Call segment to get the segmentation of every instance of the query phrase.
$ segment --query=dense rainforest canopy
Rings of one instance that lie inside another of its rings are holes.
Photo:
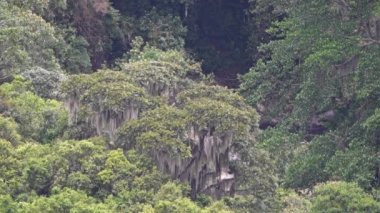
[[[300,212],[380,212],[380,0],[95,0],[0,0],[0,212],[209,212]]]

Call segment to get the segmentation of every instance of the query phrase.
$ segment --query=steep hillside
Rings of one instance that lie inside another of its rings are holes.
[[[242,212],[380,212],[380,2],[376,0],[156,0],[2,0],[0,4],[0,212]]]

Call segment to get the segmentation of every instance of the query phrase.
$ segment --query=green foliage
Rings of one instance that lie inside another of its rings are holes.
[[[137,37],[134,41],[133,39],[132,48],[127,55],[128,61],[132,63],[140,61],[154,61],[158,63],[162,62],[163,63],[170,63],[167,67],[171,69],[170,64],[175,67],[178,66],[178,69],[175,74],[180,75],[187,72],[192,70],[195,71],[200,71],[199,64],[194,61],[181,49],[177,50],[173,49],[165,50],[161,50],[154,46],[147,44],[144,45],[144,43],[141,37]]]
[[[208,98],[212,100],[223,102],[232,106],[235,107],[243,109],[250,108],[245,102],[245,100],[238,94],[230,90],[225,87],[219,86],[213,86],[202,84],[197,84],[187,90],[184,91],[179,94],[178,97],[179,104],[186,104],[191,102],[192,101],[197,99]]]
[[[116,129],[120,127],[125,121],[137,119],[140,113],[148,109],[153,108],[160,103],[159,99],[152,98],[145,92],[143,88],[139,87],[132,82],[128,76],[121,72],[103,70],[90,75],[88,74],[74,75],[62,84],[62,90],[65,96],[65,102],[69,109],[70,114],[69,119],[69,124],[74,125],[82,123],[91,125],[84,125],[84,127],[91,127],[95,128],[98,135],[107,136],[112,143],[116,133]],[[86,134],[92,134],[93,132],[91,128],[87,128]]]
[[[152,9],[152,10],[148,12],[139,20],[138,29],[140,31],[140,35],[143,35],[148,42],[152,45],[161,49],[167,50],[168,49],[178,49],[184,47],[184,38],[186,34],[186,29],[183,25],[179,17],[170,15],[160,15],[156,9]]]
[[[216,101],[204,98],[200,98],[190,102],[185,108],[191,116],[190,122],[199,129],[203,129],[214,128],[216,134],[232,133],[236,133],[236,137],[242,136],[243,137],[248,135],[252,124],[254,121],[250,119],[255,117],[254,111],[244,111],[238,108],[236,108],[226,103],[220,101]]]
[[[199,207],[196,203],[185,197],[186,189],[180,185],[173,183],[168,183],[161,186],[161,188],[158,192],[155,197],[155,201],[156,201],[154,205],[149,207],[145,206],[144,212],[149,212],[149,211],[162,213],[171,212],[175,213],[178,212],[194,212],[211,213],[218,212],[227,213],[231,212],[226,205],[222,202],[215,202],[211,205],[204,208]]]
[[[185,143],[186,139],[185,135],[188,125],[188,115],[186,111],[167,106],[164,106],[159,108],[146,112],[141,118],[135,121],[127,122],[119,131],[119,140],[120,145],[126,148],[135,146],[139,149],[149,152],[154,151],[161,151],[173,155],[177,155],[185,157],[189,157],[191,153],[190,147]]]
[[[26,71],[21,75],[25,78],[29,81],[30,81],[33,88],[33,91],[39,96],[43,98],[50,99],[57,99],[61,97],[60,88],[62,81],[67,77],[63,74],[58,72],[54,72],[43,69],[43,68],[36,67],[34,68]]]
[[[9,142],[2,139],[0,139],[1,157],[0,163],[1,165],[1,169],[0,184],[1,188],[0,194],[3,195],[13,195],[13,193],[18,191],[18,189],[22,188],[22,179],[20,176],[22,175],[21,164],[17,159],[17,157],[14,151],[14,149],[13,145]]]
[[[0,20],[2,24],[2,27],[0,31],[0,51],[1,55],[0,66],[1,70],[9,74],[21,73],[26,69],[37,66],[50,70],[56,70],[60,68],[56,55],[56,49],[61,38],[56,36],[54,27],[52,26],[43,19],[30,11],[21,9],[15,6],[2,2],[0,5]]]
[[[376,137],[379,131],[378,131],[380,128],[380,108],[378,108],[374,110],[373,114],[369,117],[362,123],[362,127],[365,128],[365,129],[368,134],[368,136],[372,137],[374,136]]]
[[[69,29],[62,33],[65,39],[64,43],[60,45],[62,49],[60,54],[61,54],[60,60],[62,65],[68,72],[77,74],[81,73],[85,73],[91,70],[92,66],[90,57],[88,51],[89,45],[86,39],[80,36],[76,36],[74,30]]]
[[[376,212],[380,211],[380,203],[374,200],[370,195],[366,193],[355,184],[354,183],[338,182],[328,182],[328,183],[320,185],[316,187],[316,191],[313,198],[311,212]]]
[[[280,126],[281,127],[269,128],[262,132],[257,138],[257,146],[265,150],[270,154],[270,158],[275,161],[276,171],[277,174],[285,174],[286,169],[289,165],[300,152],[304,151],[306,147],[299,144],[299,141],[302,141],[301,135],[293,133],[289,133],[284,127]]]
[[[59,190],[55,192],[56,193],[49,197],[39,197],[33,200],[29,203],[24,204],[22,207],[23,211],[28,212],[47,212],[51,213],[60,212],[110,212],[109,206],[102,204],[98,203],[94,198],[88,196],[84,193],[80,191],[76,191],[71,189],[62,189],[64,190]]]
[[[41,16],[51,16],[49,9],[51,10],[59,8],[64,10],[67,6],[67,0],[30,0],[26,1],[18,0],[6,0],[8,3],[16,6],[26,10],[29,10]]]
[[[206,213],[231,213],[235,211],[233,211],[221,201],[217,201],[215,202],[206,208],[205,209],[203,212]]]
[[[200,212],[200,208],[193,202],[189,199],[187,198],[177,198],[176,200],[172,201],[162,200],[164,201],[159,201],[156,207],[155,208],[155,212],[162,213],[169,212],[173,213],[180,212],[193,213]]]
[[[162,200],[173,201],[179,198],[184,197],[188,190],[187,191],[185,187],[180,187],[182,186],[172,182],[170,182],[166,184],[161,186],[160,190],[158,192],[155,196],[155,200],[160,201]]]
[[[208,86],[200,84],[182,92],[178,96],[179,104],[183,105],[184,109],[188,111],[191,116],[190,119],[191,124],[201,129],[213,128],[218,133],[224,133],[228,132],[233,133],[238,137],[243,136],[249,136],[249,131],[253,130],[258,119],[256,111],[249,107],[240,96],[225,88],[218,86]]]
[[[281,210],[281,212],[286,213],[306,213],[311,211],[311,202],[306,198],[301,195],[300,195],[293,191],[280,188],[280,189],[277,190],[277,194],[279,201],[279,206]]]
[[[336,179],[341,179],[347,181],[354,181],[362,187],[370,189],[374,179],[373,175],[373,171],[376,171],[379,160],[376,155],[376,151],[372,149],[364,144],[358,141],[352,141],[350,146],[347,150],[343,150],[337,151],[333,157],[329,162],[327,166],[326,171],[330,174]]]
[[[141,36],[152,45],[164,50],[173,49],[180,49],[184,47],[187,30],[183,23],[183,21],[179,15],[183,1],[165,1],[153,2],[144,0],[139,2],[126,1],[122,2],[117,2],[114,6],[120,14],[119,23],[117,23],[119,28],[118,33],[122,37],[129,39],[130,45],[133,38],[137,36]]]
[[[273,6],[281,8],[288,16],[283,20],[274,24],[268,32],[279,38],[261,46],[261,51],[266,57],[258,61],[248,74],[242,77],[241,93],[247,98],[250,104],[257,106],[261,113],[263,121],[280,121],[276,129],[267,129],[259,140],[260,145],[272,153],[273,157],[282,163],[279,170],[285,186],[296,188],[306,188],[327,180],[335,180],[354,181],[367,189],[378,186],[377,153],[379,149],[376,122],[372,126],[371,118],[375,118],[379,97],[376,81],[378,81],[378,45],[367,40],[377,39],[373,32],[379,29],[373,25],[373,13],[376,7],[375,1],[344,1],[343,5],[335,1],[321,1],[288,2],[272,1]],[[326,116],[330,112],[330,117]]]
[[[91,75],[81,74],[83,75],[73,75],[63,84],[62,88],[67,98],[77,98],[81,103],[91,107],[92,110],[100,112],[108,110],[116,112],[121,112],[125,110],[125,106],[145,107],[149,102],[144,91],[140,88],[134,85],[126,75],[120,72],[110,71],[98,71]]]
[[[239,144],[238,150],[237,150],[240,155],[240,159],[235,162],[233,169],[237,171],[237,175],[236,184],[237,182],[236,192],[237,196],[230,198],[225,198],[226,204],[232,209],[241,212],[271,212],[275,211],[275,196],[278,180],[276,176],[274,163],[272,161],[269,157],[267,152],[258,149],[251,143],[244,144]]]
[[[298,44],[292,44],[293,40],[290,38],[285,40],[276,40],[261,46],[260,51],[266,54],[270,54],[271,60],[266,61],[262,59],[258,61],[254,67],[245,75],[241,77],[240,91],[251,105],[256,105],[260,104],[266,107],[265,108],[264,119],[281,118],[287,116],[292,107],[290,100],[294,99],[299,89],[300,73],[298,64],[296,63],[299,59],[302,53],[299,49]],[[278,26],[283,31],[288,33],[287,24],[292,25],[292,19]],[[274,34],[281,30],[276,30]]]
[[[17,212],[19,209],[17,203],[10,197],[12,196],[6,195],[0,195],[0,207],[2,211],[2,212],[9,213]]]
[[[296,1],[264,0],[232,1],[158,0],[124,1],[98,0],[2,0],[0,4],[0,212],[7,212],[309,212],[379,212],[380,99],[379,2],[372,0],[312,0]],[[245,98],[232,90],[206,82],[199,63],[192,58],[203,59],[204,71],[228,76],[244,70],[255,60],[255,66],[240,79],[242,83],[239,91]],[[169,179],[165,171],[175,178],[190,182],[192,187]],[[227,191],[235,196],[223,197]],[[258,130],[259,119],[264,130]],[[300,195],[306,191],[312,194],[307,196]],[[119,71],[111,71],[106,67],[113,67]],[[223,198],[215,202],[211,197]],[[65,71],[75,75],[66,76]],[[257,106],[257,112],[250,106]],[[92,138],[97,135],[105,138]]]
[[[200,72],[200,65],[191,59],[184,51],[176,50],[171,50],[163,51],[154,47],[147,45],[143,47],[143,41],[139,37],[134,40],[132,49],[127,56],[128,58],[127,62],[123,60],[119,61],[119,65],[123,71],[129,76],[139,85],[145,88],[150,95],[172,96],[179,91],[187,87],[191,82],[191,80],[198,80],[202,79],[202,75]]]
[[[67,115],[66,111],[63,108],[62,103],[55,100],[44,99],[29,91],[30,83],[22,78],[18,77],[13,82],[4,84],[0,86],[0,96],[4,103],[6,110],[4,114],[13,117],[18,124],[20,133],[23,137],[46,143],[51,141],[62,134],[66,125]]]
[[[313,3],[306,1],[294,8],[291,2],[288,6],[290,18],[277,25],[277,32],[285,32],[286,39],[272,42],[264,47],[264,50],[271,53],[271,60],[264,62],[259,62],[251,72],[243,78],[242,90],[254,104],[261,103],[265,100],[265,106],[281,112],[286,112],[285,104],[291,103],[296,112],[303,115],[320,111],[330,107],[337,107],[335,103],[331,101],[331,97],[335,97],[345,101],[352,98],[358,80],[354,76],[356,56],[360,55],[360,61],[367,61],[367,56],[372,57],[373,52],[366,52],[366,56],[362,55],[358,42],[360,36],[355,29],[355,18],[349,19],[333,9],[334,5],[330,7],[323,1],[317,1]],[[363,4],[356,2],[346,6],[351,8],[349,16],[366,16],[366,11],[360,5],[366,8],[370,8],[372,3]],[[368,65],[364,70],[359,68],[361,72],[367,73]],[[375,59],[370,63],[377,63]],[[358,91],[363,89],[357,86]],[[306,110],[304,106],[308,106]]]
[[[130,180],[136,177],[138,168],[132,164],[126,159],[122,150],[116,150],[114,151],[110,151],[108,155],[105,163],[105,167],[102,171],[97,174],[104,185],[108,185],[107,187],[112,189],[111,191],[116,194],[118,194],[118,191],[128,189],[130,186]]]
[[[13,119],[4,117],[1,114],[0,117],[0,138],[6,140],[10,142],[14,145],[16,145],[21,142],[22,138],[19,134],[17,130],[18,130],[18,125]]]
[[[55,182],[60,188],[69,187],[78,190],[82,190],[86,192],[92,192],[97,186],[95,185],[99,184],[98,175],[102,168],[96,165],[96,163],[102,163],[104,166],[105,156],[105,146],[103,141],[95,140],[87,140],[83,141],[71,141],[59,142],[52,147],[55,151],[57,157],[50,162],[54,165],[48,167],[57,169],[59,171],[52,171],[58,173],[55,178]]]
[[[326,166],[329,161],[333,156],[337,148],[335,143],[333,143],[332,135],[324,135],[326,136],[321,136],[313,140],[313,143],[309,144],[308,149],[305,149],[304,152],[300,152],[296,158],[289,166],[286,171],[285,181],[285,185],[290,187],[297,188],[306,188],[311,187],[315,184],[328,180],[328,179],[331,174],[325,170]]]
[[[83,212],[111,212],[128,210],[134,212],[142,210],[143,206],[148,204],[159,205],[161,200],[171,202],[181,198],[190,203],[183,205],[198,208],[196,204],[184,198],[188,191],[187,187],[174,183],[167,183],[168,179],[163,174],[159,173],[150,160],[132,151],[125,154],[122,150],[108,150],[105,141],[99,137],[87,140],[79,141],[59,141],[53,144],[39,144],[27,143],[14,147],[8,141],[0,140],[1,156],[0,161],[1,169],[0,179],[1,209],[12,208],[16,205],[22,210],[33,212],[39,211],[56,212],[78,211]],[[178,209],[182,204],[176,203]],[[11,195],[7,197],[2,195]]]

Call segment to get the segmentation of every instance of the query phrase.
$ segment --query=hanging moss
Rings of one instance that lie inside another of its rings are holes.
[[[117,128],[125,121],[137,119],[140,111],[152,104],[142,88],[136,87],[124,73],[111,71],[100,71],[91,75],[77,75],[73,76],[63,84],[63,90],[66,95],[66,105],[70,112],[70,117],[69,122],[74,123],[82,105],[87,107],[93,112],[89,120],[94,127],[96,127],[98,135],[107,135],[112,142]]]
[[[189,122],[192,127],[189,132],[188,136],[194,145],[193,152],[193,159],[185,164],[186,169],[180,176],[181,179],[188,179],[192,182],[193,192],[199,192],[208,193],[218,197],[224,194],[228,194],[234,192],[235,173],[230,169],[230,164],[238,154],[233,152],[233,147],[235,143],[241,140],[250,140],[253,136],[252,131],[255,129],[258,118],[256,111],[246,105],[239,96],[221,87],[200,85],[179,94],[180,103],[189,114]]]

